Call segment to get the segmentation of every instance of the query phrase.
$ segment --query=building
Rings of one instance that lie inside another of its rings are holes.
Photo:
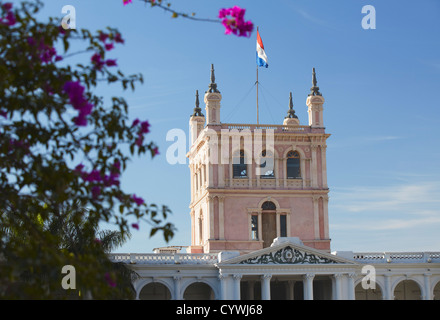
[[[222,299],[246,300],[349,299],[385,299],[389,300],[440,299],[440,252],[370,253],[346,252],[331,252],[328,217],[328,193],[326,159],[327,134],[324,125],[324,99],[318,88],[314,68],[312,75],[312,86],[306,101],[308,109],[308,125],[301,125],[295,113],[291,93],[286,117],[281,125],[241,124],[226,124],[221,122],[221,94],[215,81],[214,67],[211,65],[211,82],[204,96],[205,115],[200,107],[198,92],[193,113],[190,118],[191,147],[187,155],[191,174],[191,244],[185,253],[180,253],[182,247],[158,248],[151,254],[111,254],[112,261],[127,262],[141,277],[134,282],[137,299]]]

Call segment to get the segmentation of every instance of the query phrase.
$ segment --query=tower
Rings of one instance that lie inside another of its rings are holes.
[[[232,250],[246,253],[270,246],[276,237],[298,237],[304,245],[330,252],[330,243],[328,221],[328,192],[326,166],[326,141],[329,136],[323,126],[323,106],[324,100],[317,86],[315,70],[313,68],[311,92],[306,101],[309,113],[309,125],[301,125],[293,107],[293,96],[290,92],[287,115],[279,125],[221,123],[220,119],[221,101],[222,97],[215,82],[214,68],[212,64],[211,69],[211,81],[204,97],[206,108],[206,123],[203,128],[203,119],[196,98],[196,108],[190,120],[192,136],[192,144],[188,153],[191,176],[191,197],[190,208],[192,237],[188,252],[216,252]]]

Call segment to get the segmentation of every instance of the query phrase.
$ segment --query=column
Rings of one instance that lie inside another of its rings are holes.
[[[320,239],[320,229],[319,210],[319,197],[315,195],[314,195],[312,199],[313,201],[314,219],[314,233],[315,239]]]
[[[355,287],[354,283],[355,283],[356,274],[354,273],[349,273],[348,276],[348,300],[355,300]]]
[[[391,276],[387,274],[384,275],[385,281],[385,289],[383,295],[383,300],[394,300],[394,296],[392,291],[391,293]]]
[[[207,200],[208,210],[207,219],[208,217],[207,227],[208,235],[207,233],[206,239],[214,239],[214,202],[215,196],[208,195],[206,198]]]
[[[174,281],[174,300],[182,300],[182,298],[180,294],[181,290],[181,281],[182,277],[180,276],[175,276],[173,277]]]
[[[220,300],[227,300],[227,292],[226,281],[228,276],[223,274],[219,274],[218,278],[220,282]]]
[[[318,188],[318,177],[317,167],[318,169],[317,160],[317,152],[318,146],[316,145],[311,145],[312,152],[311,163],[311,184],[312,188]]]
[[[327,146],[325,145],[321,145],[321,154],[322,172],[322,187],[324,188],[328,188],[327,181],[327,174],[326,155],[326,150]]]
[[[234,287],[234,295],[233,300],[240,300],[241,298],[240,290],[240,286],[242,275],[243,274],[235,274],[233,275]]]
[[[294,290],[295,282],[297,281],[293,280],[288,280],[288,296],[287,294],[288,300],[294,300]]]
[[[224,238],[224,198],[226,197],[222,196],[218,196],[219,210],[219,239],[223,240]]]
[[[433,299],[432,294],[432,292],[430,284],[430,278],[431,274],[429,273],[425,273],[424,276],[424,291],[423,300],[431,300]]]
[[[335,280],[334,284],[335,286],[334,291],[335,295],[333,299],[334,300],[341,300],[341,288],[342,274],[338,273],[339,274],[334,274],[333,276]]]
[[[311,273],[310,273],[303,275],[304,291],[304,300],[313,300],[313,280],[315,275]]]
[[[270,282],[272,275],[270,274],[266,274],[261,277],[262,282],[261,283],[261,299],[264,300],[270,300]]]

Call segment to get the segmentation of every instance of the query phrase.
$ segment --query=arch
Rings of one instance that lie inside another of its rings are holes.
[[[196,281],[190,282],[185,285],[182,289],[183,295],[183,299],[186,300],[214,300],[216,299],[216,295],[215,291],[211,285],[206,281],[202,280],[198,280]]]
[[[143,282],[141,288],[138,293],[138,300],[172,300],[172,291],[168,285],[165,281],[158,280],[154,279],[156,280],[151,280]]]
[[[274,198],[270,197],[266,197],[261,200],[260,201],[258,204],[258,208],[261,209],[264,202],[268,201],[274,203],[276,207],[275,211],[276,210],[280,210],[281,208],[278,201]]]
[[[375,289],[364,289],[362,286],[362,280],[363,279],[359,280],[355,286],[355,300],[382,300],[383,298],[383,291],[381,285],[377,282],[375,283],[376,287]]]
[[[288,148],[283,152],[283,158],[287,158],[287,154],[291,151],[295,151],[299,153],[301,159],[305,159],[307,158],[305,153],[303,149],[302,151],[302,148],[298,148],[298,147],[293,146]]]
[[[421,300],[423,293],[423,286],[414,279],[404,277],[397,281],[396,282],[392,291],[394,296],[394,300]]]
[[[433,296],[433,300],[440,300],[440,279],[434,287],[433,286],[433,290],[432,294],[433,292],[432,298]]]
[[[276,204],[271,201],[267,201],[263,202],[263,203],[261,207],[262,210],[276,210]]]

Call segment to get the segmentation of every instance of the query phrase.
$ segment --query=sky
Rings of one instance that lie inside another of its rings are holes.
[[[237,5],[246,9],[245,20],[251,20],[259,29],[269,61],[269,68],[259,68],[259,123],[282,124],[288,108],[289,92],[293,92],[294,108],[302,125],[308,125],[306,99],[311,87],[312,67],[316,68],[318,85],[324,98],[324,121],[327,133],[332,134],[327,141],[327,164],[330,193],[329,212],[331,251],[377,252],[390,251],[440,251],[440,102],[437,96],[440,86],[440,2],[436,0],[406,1],[345,0],[269,1],[256,0],[238,1],[174,0],[171,7],[183,12],[195,12],[198,18],[217,19],[219,9]],[[167,131],[178,128],[185,131],[188,137],[189,117],[193,110],[196,90],[202,94],[208,89],[211,64],[214,64],[217,85],[222,94],[221,121],[225,123],[256,123],[256,31],[248,38],[224,34],[224,27],[219,23],[175,19],[159,8],[153,8],[138,0],[124,7],[121,0],[46,0],[41,16],[63,17],[63,5],[73,5],[76,10],[76,27],[99,31],[110,25],[120,30],[126,43],[110,52],[109,58],[116,58],[120,69],[127,74],[142,74],[145,81],[133,91],[122,91],[116,86],[100,86],[97,93],[108,99],[113,96],[122,96],[128,101],[130,118],[148,120],[151,125],[149,138],[159,146],[160,156],[154,157],[133,158],[121,180],[124,191],[143,197],[149,203],[168,206],[172,212],[169,220],[178,228],[174,238],[167,244],[159,233],[150,239],[148,225],[141,222],[139,231],[133,230],[132,238],[114,252],[149,253],[158,247],[170,245],[190,246],[190,178],[188,164],[171,164],[166,161],[166,150],[175,142],[166,140]],[[368,15],[361,10],[366,5],[374,6],[376,16],[376,29],[363,29],[362,20]],[[72,63],[89,57],[72,57]]]

